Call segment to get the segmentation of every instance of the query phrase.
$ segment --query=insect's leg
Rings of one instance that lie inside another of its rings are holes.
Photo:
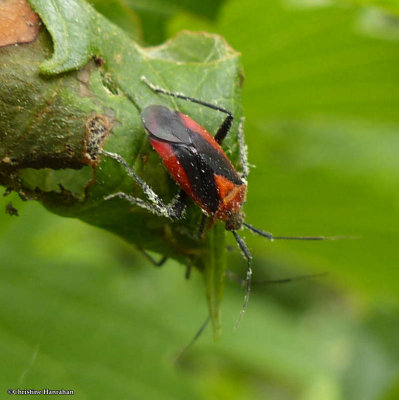
[[[198,238],[201,239],[204,233],[206,222],[208,217],[206,216],[208,215],[203,214],[201,218],[200,226],[199,229],[198,234]]]
[[[154,266],[158,267],[162,267],[168,259],[168,257],[166,256],[162,256],[158,261],[153,258],[150,254],[143,249],[142,248],[138,248],[139,251],[144,255],[147,260],[151,262]],[[185,279],[189,279],[191,275],[192,267],[192,263],[188,262],[185,273]]]
[[[147,86],[155,92],[158,93],[178,98],[202,105],[207,107],[227,114],[227,116],[223,122],[220,126],[214,138],[220,145],[230,130],[234,117],[232,113],[226,109],[204,101],[187,96],[181,93],[176,93],[165,90],[153,84],[144,76],[142,76],[141,79]]]
[[[185,274],[185,279],[190,279],[192,270],[192,263],[190,260],[187,264]]]
[[[235,231],[231,231],[233,234],[240,249],[244,255],[247,260],[248,266],[245,283],[246,291],[242,308],[239,315],[235,325],[235,330],[239,327],[241,320],[246,310],[247,305],[249,300],[250,291],[251,291],[252,268],[252,257],[248,248],[245,242]]]
[[[140,252],[144,255],[147,260],[151,262],[154,266],[159,267],[160,267],[169,259],[165,256],[163,256],[157,261],[148,253],[143,249],[142,248],[138,248]]]
[[[225,119],[218,129],[218,130],[214,137],[216,141],[218,144],[222,144],[223,141],[229,132],[231,128],[234,116],[232,114],[226,110],[224,110],[230,114],[225,118]]]
[[[246,179],[249,173],[248,155],[248,151],[247,147],[245,143],[243,126],[245,121],[245,117],[241,117],[238,129],[238,139],[239,149],[240,159],[242,167],[242,171],[241,176],[244,179]]]
[[[333,240],[337,240],[341,239],[348,238],[348,237],[340,235],[336,236],[275,236],[269,232],[264,231],[249,224],[245,222],[241,223],[249,229],[259,235],[265,237],[271,241],[276,240],[299,240],[316,241]]]
[[[172,201],[169,206],[173,208],[176,214],[177,215],[181,216],[184,212],[187,205],[187,194],[184,190],[180,190],[180,191],[176,197]]]
[[[122,192],[117,192],[104,197],[104,200],[110,200],[114,198],[120,198],[125,200],[131,203],[132,204],[147,210],[153,213],[153,214],[162,215],[162,210],[157,207],[153,204],[151,203],[147,203],[143,200],[139,198],[134,197],[126,193]]]
[[[175,358],[173,362],[178,363],[181,358],[191,347],[198,339],[206,328],[209,323],[211,319],[210,315],[208,315],[206,319],[199,329],[196,333],[192,340],[183,348]]]
[[[184,205],[183,205],[177,201],[173,201],[170,205],[165,205],[163,202],[147,183],[142,180],[119,154],[108,152],[104,150],[101,150],[101,154],[105,155],[115,160],[122,165],[123,165],[130,177],[134,179],[139,185],[150,202],[151,203],[146,203],[145,201],[122,192],[115,193],[105,197],[105,201],[117,197],[125,199],[131,203],[148,210],[153,213],[162,216],[172,219],[176,219],[180,218],[184,210]]]

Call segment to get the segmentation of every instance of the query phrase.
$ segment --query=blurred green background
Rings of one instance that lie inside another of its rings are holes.
[[[222,34],[233,48],[241,52],[246,77],[243,95],[251,170],[246,211],[247,221],[279,235],[341,234],[357,238],[331,242],[269,242],[248,233],[245,237],[255,257],[254,281],[283,278],[308,273],[328,272],[326,277],[274,286],[254,285],[248,309],[238,331],[232,330],[243,300],[242,287],[228,281],[223,309],[223,333],[220,341],[214,344],[210,328],[176,364],[174,357],[187,344],[208,313],[201,276],[195,272],[189,281],[184,280],[184,267],[169,261],[161,270],[153,267],[134,249],[116,237],[77,221],[55,217],[33,202],[24,203],[14,195],[1,199],[1,209],[11,200],[21,216],[1,215],[0,321],[0,385],[3,399],[8,388],[73,389],[76,399],[295,399],[307,400],[372,399],[399,399],[399,226],[399,158],[399,112],[399,36],[398,3],[392,0],[385,3],[295,0],[169,1],[97,0],[92,2],[99,10],[143,44],[156,45],[183,29],[200,30]],[[229,268],[244,276],[245,263],[235,249],[229,256]]]

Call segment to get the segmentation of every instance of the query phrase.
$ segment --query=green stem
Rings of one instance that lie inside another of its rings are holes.
[[[210,315],[213,323],[215,340],[217,340],[221,332],[221,306],[220,308],[224,290],[224,284],[226,268],[225,229],[224,224],[220,223],[216,223],[213,229],[208,232],[206,240],[206,255],[203,260],[204,264],[204,277],[206,289],[206,294],[208,301]]]

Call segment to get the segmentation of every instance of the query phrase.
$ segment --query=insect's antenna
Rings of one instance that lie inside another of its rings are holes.
[[[165,90],[153,84],[143,75],[140,80],[145,83],[149,88],[155,92],[173,97],[178,98],[202,105],[207,107],[224,113],[228,115],[228,116],[223,123],[218,132],[221,131],[227,133],[232,123],[234,117],[232,113],[224,108],[192,97],[187,96],[181,93],[176,93]],[[225,135],[221,133],[223,141]]]
[[[232,231],[236,241],[245,257],[247,260],[248,266],[245,283],[246,293],[244,298],[244,302],[237,320],[234,329],[238,329],[242,318],[246,310],[247,304],[248,304],[251,287],[252,270],[251,265],[252,267],[252,256],[244,240],[238,235],[236,231]]]
[[[201,335],[206,328],[211,318],[209,314],[206,319],[197,332],[192,339],[179,353],[174,359],[174,363],[178,363],[178,362],[181,358],[188,350],[197,340]]]
[[[343,236],[275,236],[272,234],[268,232],[259,229],[243,221],[243,225],[252,231],[260,235],[261,236],[268,238],[270,240],[305,240],[314,241],[331,240],[335,240],[343,238]]]
[[[252,287],[257,286],[262,286],[272,284],[283,284],[303,280],[307,280],[326,276],[328,275],[327,271],[322,273],[318,273],[302,275],[287,278],[258,281],[253,281],[251,285]],[[228,269],[226,272],[226,276],[233,281],[237,283],[241,286],[245,286],[245,279],[240,278],[240,277]]]
[[[324,277],[328,275],[327,271],[322,273],[319,273],[303,275],[296,276],[289,278],[276,279],[272,280],[267,280],[255,282],[253,284],[258,286],[272,284],[281,284],[298,281],[303,280],[313,279],[315,278]]]

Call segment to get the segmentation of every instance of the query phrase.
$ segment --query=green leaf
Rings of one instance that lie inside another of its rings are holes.
[[[74,1],[64,2],[59,2],[55,0],[31,0],[30,3],[35,11],[39,14],[41,18],[53,38],[54,53],[52,58],[43,62],[40,67],[41,73],[54,74],[82,67],[86,64],[93,55],[93,51],[96,45],[95,40],[97,32],[93,29],[99,25],[96,15],[91,8],[83,2]]]
[[[226,245],[225,240],[225,228],[222,223],[218,223],[207,236],[207,253],[206,258],[204,258],[203,274],[205,282],[208,302],[210,310],[210,315],[215,327],[214,330],[215,339],[218,339],[221,331],[221,327],[220,323],[221,319],[221,301],[223,297],[226,269],[226,253],[225,249]]]

